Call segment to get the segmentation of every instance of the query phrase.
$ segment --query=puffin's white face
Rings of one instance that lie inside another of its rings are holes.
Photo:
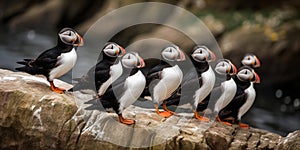
[[[238,73],[237,76],[239,80],[244,81],[250,81],[256,83],[260,83],[260,78],[257,73],[255,73],[253,69],[247,68],[243,68],[245,69],[241,69]]]
[[[129,53],[128,53],[123,56],[121,62],[122,60],[122,65],[127,68],[143,68],[145,66],[145,62],[144,61],[138,54],[139,53],[131,52]]]
[[[206,47],[204,46],[198,46],[191,55],[194,60],[200,62],[205,61],[209,62],[214,61],[216,57],[215,54]]]
[[[222,61],[218,62],[215,68],[215,71],[218,73],[223,75],[228,74],[232,75],[237,73],[237,69],[236,69],[235,65],[234,65],[228,60],[220,60]]]
[[[242,64],[246,66],[250,66],[254,68],[256,68],[260,67],[261,64],[260,61],[255,55],[251,54],[249,54],[245,55],[245,56],[241,62]]]
[[[114,57],[123,56],[126,52],[124,48],[120,46],[115,43],[111,43],[107,45],[106,45],[103,50],[103,51],[107,56]]]
[[[83,46],[84,42],[83,43],[83,38],[77,33],[73,30],[69,28],[65,28],[61,30],[58,35],[59,35],[60,38],[62,42],[64,42],[66,44],[76,46]]]
[[[185,59],[185,54],[180,50],[178,46],[173,45],[173,46],[166,47],[161,53],[162,57],[166,60],[171,61],[184,61]]]

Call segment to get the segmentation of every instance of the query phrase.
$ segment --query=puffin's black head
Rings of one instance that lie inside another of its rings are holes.
[[[117,57],[125,55],[126,52],[124,48],[117,44],[113,42],[109,42],[107,43],[106,43],[103,49],[104,54],[110,57]]]
[[[163,49],[161,53],[162,58],[168,61],[184,61],[186,59],[185,56],[184,52],[183,51],[179,49],[179,47],[175,45],[170,45],[172,46],[169,46]]]
[[[142,57],[140,57],[138,53],[134,52],[130,52],[128,53],[123,56],[121,61],[123,66],[127,68],[141,68],[145,67],[145,63]]]
[[[231,63],[231,61],[227,59],[220,59],[216,65],[215,67],[215,71],[219,74],[224,75],[226,74],[233,75],[237,73],[237,69],[235,65]]]
[[[216,55],[210,50],[205,46],[201,46],[197,45],[199,46],[194,47],[193,52],[191,55],[194,60],[200,62],[206,62],[204,61],[210,62],[214,61],[216,59]]]
[[[57,39],[67,45],[78,46],[83,46],[84,44],[83,38],[73,29],[69,28],[63,28],[58,34],[59,38]]]
[[[257,57],[256,55],[252,54],[246,54],[242,60],[241,63],[246,66],[251,66],[249,67],[257,68],[261,66],[261,62],[260,61]]]
[[[241,81],[250,81],[256,83],[260,83],[260,78],[256,72],[251,68],[247,66],[242,66],[244,67],[239,68],[239,70],[237,74],[237,78]]]

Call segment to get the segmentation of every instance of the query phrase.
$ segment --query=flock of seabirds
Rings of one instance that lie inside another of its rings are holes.
[[[131,119],[124,119],[121,112],[136,101],[139,97],[151,96],[157,114],[166,118],[175,114],[166,107],[174,104],[176,106],[188,103],[192,105],[195,119],[208,123],[210,119],[199,114],[207,108],[209,100],[214,98],[215,102],[213,113],[216,117],[216,120],[230,126],[237,123],[241,128],[249,128],[249,126],[241,122],[241,118],[250,108],[255,100],[256,94],[253,83],[260,83],[260,78],[253,68],[260,68],[260,61],[254,54],[246,54],[241,62],[243,66],[238,69],[228,59],[220,59],[214,67],[210,66],[209,62],[215,61],[216,57],[214,53],[205,46],[196,46],[193,50],[190,56],[186,55],[177,45],[172,45],[165,47],[161,52],[161,62],[144,74],[141,70],[145,65],[143,58],[136,52],[126,52],[124,48],[117,44],[112,42],[108,42],[101,51],[102,59],[83,76],[77,80],[78,82],[69,91],[74,91],[86,89],[94,89],[97,94],[94,100],[99,100],[102,104],[104,108],[112,108],[118,115],[119,121],[124,124],[130,125],[136,122]],[[26,59],[16,63],[25,65],[16,69],[33,75],[40,74],[45,76],[50,83],[50,89],[55,92],[62,94],[65,90],[55,86],[53,80],[62,76],[72,69],[76,62],[77,56],[76,51],[77,47],[84,44],[83,38],[74,30],[70,28],[64,28],[58,34],[58,41],[55,47],[45,51],[39,55],[36,59]],[[194,66],[183,72],[179,64],[185,61],[189,56]],[[223,78],[224,80],[217,85],[216,79]],[[159,106],[162,102],[163,111],[159,111]]]

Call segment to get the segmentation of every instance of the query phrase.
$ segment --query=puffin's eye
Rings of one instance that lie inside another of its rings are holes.
[[[245,72],[246,76],[248,73],[247,69]]]
[[[250,57],[248,57],[248,60],[250,60]]]
[[[172,49],[170,47],[169,52],[172,52]]]
[[[203,52],[201,49],[199,53],[202,54]]]
[[[225,65],[225,63],[222,63],[223,68]]]

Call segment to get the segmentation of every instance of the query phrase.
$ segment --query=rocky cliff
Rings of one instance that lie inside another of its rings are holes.
[[[180,113],[167,119],[158,116],[153,109],[132,106],[126,110],[124,115],[128,118],[135,118],[136,124],[132,126],[128,126],[118,123],[117,117],[115,113],[105,112],[97,101],[91,101],[91,95],[78,93],[57,94],[49,90],[49,86],[45,78],[37,76],[32,76],[25,73],[14,72],[0,69],[0,149],[118,149],[134,148],[153,149],[300,149],[300,131],[296,131],[285,137],[259,129],[251,128],[249,130],[241,129],[235,126],[229,127],[215,122],[207,123],[202,123],[192,118],[191,113]],[[56,79],[55,83],[61,87],[70,88],[70,85]]]

